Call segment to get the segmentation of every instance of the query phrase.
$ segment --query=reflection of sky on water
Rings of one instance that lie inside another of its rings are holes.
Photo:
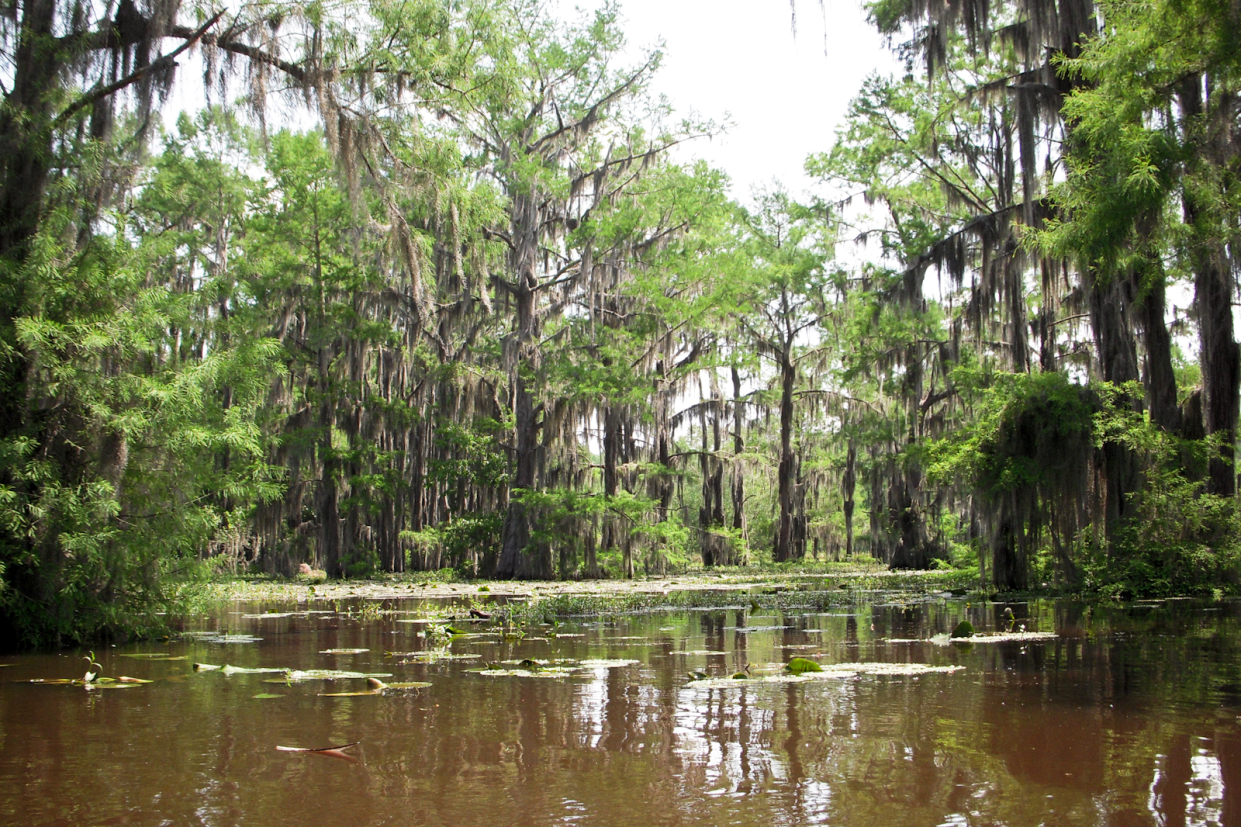
[[[65,824],[87,799],[98,823],[297,824],[579,824],[696,825],[907,824],[1110,825],[1241,824],[1240,606],[1092,610],[1066,604],[1023,604],[1015,610],[1032,629],[1059,633],[1049,642],[937,646],[925,641],[967,616],[981,629],[999,629],[1003,606],[939,602],[806,616],[733,610],[642,616],[605,624],[566,624],[564,638],[537,642],[475,637],[451,641],[447,651],[478,660],[386,658],[386,649],[418,653],[429,645],[395,617],[369,622],[343,615],[221,616],[219,630],[264,638],[250,643],[187,642],[116,649],[101,656],[105,674],[131,674],[157,682],[114,694],[23,682],[78,666],[67,657],[32,656],[0,672],[0,823]],[[195,659],[246,667],[333,668],[348,648],[350,670],[396,673],[391,681],[429,681],[432,688],[377,697],[322,698],[326,684],[265,685],[260,674],[187,671]],[[756,676],[796,654],[831,663],[876,662],[965,667],[955,674],[865,675],[793,684],[688,685],[687,671],[724,677],[753,663]],[[565,679],[479,675],[477,663],[526,658],[638,661],[618,668],[589,665]],[[274,745],[319,746],[361,740],[358,765],[274,752]],[[183,662],[125,656],[155,649],[188,656]]]

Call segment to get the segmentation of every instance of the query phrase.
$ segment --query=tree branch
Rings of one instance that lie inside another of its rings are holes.
[[[230,32],[221,37],[210,34],[200,35],[202,42],[228,52],[246,57],[254,61],[266,64],[279,69],[299,82],[305,82],[309,73],[304,67],[284,60],[275,55],[245,43],[234,40]],[[167,36],[187,39],[194,36],[194,32],[184,26],[174,26]]]
[[[173,64],[176,57],[205,37],[207,30],[223,16],[224,11],[219,11],[199,28],[185,35],[185,42],[168,54],[161,56],[147,65],[138,69],[129,75],[105,86],[97,88],[79,98],[59,114],[53,122],[53,127],[61,126],[71,117],[82,109],[110,96],[139,81],[156,70]]]

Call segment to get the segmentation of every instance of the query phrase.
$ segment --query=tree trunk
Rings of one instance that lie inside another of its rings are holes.
[[[513,491],[503,526],[501,553],[497,566],[497,577],[521,579],[549,579],[553,576],[550,549],[544,544],[530,545],[535,510],[523,501],[521,493],[535,490],[535,476],[539,439],[540,423],[526,379],[519,375],[516,382],[515,427],[515,470],[512,487]]]
[[[784,562],[794,558],[794,498],[796,483],[796,462],[791,446],[791,435],[793,423],[796,370],[786,349],[781,355],[780,447],[780,460],[778,468],[778,520],[773,549],[773,562]]]
[[[992,582],[999,590],[1023,590],[1027,587],[1028,567],[1019,533],[1022,529],[1021,522],[1013,515],[1013,510],[1007,502],[1000,506],[992,540]]]
[[[1219,455],[1211,460],[1208,475],[1208,492],[1231,498],[1236,492],[1234,458],[1238,413],[1238,399],[1241,388],[1241,357],[1233,331],[1232,300],[1234,290],[1230,268],[1216,256],[1212,255],[1213,262],[1199,268],[1195,278],[1197,306],[1201,341],[1204,420],[1207,435],[1221,434]]]
[[[318,499],[320,551],[328,577],[341,577],[345,575],[341,551],[340,534],[339,496],[337,485],[337,463],[332,445],[332,436],[335,424],[333,407],[327,399],[327,387],[320,387],[325,397],[320,404],[319,426],[320,430],[320,457],[321,479]]]
[[[52,153],[49,128],[52,95],[59,85],[53,32],[56,0],[28,0],[22,5],[23,15],[14,64],[13,88],[0,108],[0,156],[3,172],[0,190],[0,258],[20,257],[25,244],[37,231],[48,180],[50,158]]]
[[[744,542],[745,532],[745,523],[744,506],[745,502],[744,485],[744,473],[740,458],[744,450],[744,406],[741,399],[741,379],[738,369],[734,365],[731,369],[733,389],[733,441],[732,486],[731,497],[734,534],[737,542]],[[730,555],[733,563],[743,563],[735,553]]]
[[[1149,409],[1152,421],[1170,433],[1178,435],[1181,431],[1181,414],[1177,397],[1177,389],[1171,354],[1171,340],[1165,319],[1166,305],[1164,276],[1162,272],[1152,274],[1146,285],[1138,285],[1141,298],[1138,308],[1141,324],[1146,361],[1144,381]]]
[[[1089,294],[1089,309],[1102,379],[1118,385],[1140,379],[1130,308],[1132,304],[1131,281],[1116,277],[1102,283],[1092,270],[1084,274]],[[1105,533],[1110,543],[1129,510],[1129,495],[1137,489],[1140,481],[1137,459],[1128,447],[1109,441],[1100,451],[1105,501]],[[1130,400],[1128,404],[1139,405],[1141,400]],[[995,576],[1000,577],[1002,572],[996,571]]]
[[[846,558],[852,558],[854,551],[853,547],[854,535],[853,521],[855,506],[856,472],[856,446],[853,440],[849,440],[847,449],[845,470],[842,479],[843,510],[846,532]]]
[[[1204,424],[1207,435],[1221,434],[1220,453],[1209,464],[1207,486],[1210,493],[1231,497],[1236,491],[1234,459],[1239,399],[1241,395],[1241,354],[1234,336],[1232,306],[1235,289],[1231,263],[1223,246],[1221,220],[1200,203],[1191,187],[1186,187],[1183,200],[1184,220],[1191,230],[1192,258],[1195,275],[1195,305],[1199,326],[1203,391]],[[1202,76],[1194,75],[1183,83],[1180,96],[1187,133],[1198,128],[1195,123],[1206,111],[1202,95]],[[1209,114],[1213,121],[1229,122],[1233,108],[1231,95],[1217,91],[1212,97]],[[1208,145],[1197,147],[1199,158],[1221,160],[1233,153],[1229,146],[1220,151]],[[1199,164],[1211,163],[1200,159]]]
[[[713,454],[711,458],[712,471],[710,481],[712,493],[712,507],[710,515],[711,525],[716,528],[723,528],[725,524],[723,493],[723,462],[720,456],[722,451],[721,417],[722,403],[712,413]],[[729,542],[722,534],[716,533],[715,554],[716,563],[720,565],[730,565]]]
[[[604,486],[605,496],[610,500],[616,496],[619,490],[619,474],[618,469],[623,437],[620,413],[613,405],[606,405],[603,412]],[[606,513],[603,515],[601,548],[606,552],[613,550],[617,546],[618,537],[623,533],[617,524],[618,516]],[[625,542],[622,557],[622,566],[625,577],[633,577],[633,570],[629,544]]]
[[[532,202],[536,194],[517,197],[514,209],[517,215],[521,241],[516,254],[518,281],[513,290],[517,313],[517,321],[513,344],[516,348],[510,373],[514,416],[514,473],[511,486],[512,492],[503,526],[501,549],[496,571],[498,578],[533,579],[550,579],[554,576],[550,548],[543,543],[530,546],[535,510],[521,499],[522,493],[535,491],[542,413],[535,405],[531,384],[540,368],[539,323],[536,307],[537,280],[535,274],[538,246],[534,229],[536,209]]]
[[[917,502],[917,494],[920,488],[921,476],[915,467],[905,472],[896,467],[889,491],[889,519],[897,534],[890,561],[890,567],[894,569],[910,569],[923,570],[929,567],[930,558],[925,528]]]
[[[705,566],[721,565],[726,562],[724,549],[725,541],[718,530],[724,526],[722,495],[723,491],[722,468],[718,455],[721,445],[718,412],[714,408],[711,412],[714,440],[710,441],[711,434],[708,430],[707,414],[704,408],[700,418],[701,437],[700,468],[702,476],[702,489],[703,503],[699,515],[701,557]]]

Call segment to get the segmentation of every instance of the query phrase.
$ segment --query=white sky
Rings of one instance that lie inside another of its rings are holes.
[[[651,90],[668,98],[678,116],[692,115],[731,124],[725,135],[691,142],[685,155],[702,157],[732,176],[734,198],[746,201],[753,187],[779,180],[797,197],[811,185],[802,168],[807,154],[828,150],[850,102],[869,73],[895,71],[896,63],[876,32],[867,23],[859,0],[797,0],[797,36],[793,36],[790,0],[619,0],[623,29],[636,58],[639,50],[664,42],[664,59]],[[201,84],[183,81],[165,114],[170,127],[181,108],[195,110],[204,104]],[[549,0],[549,8],[560,8],[562,17],[575,18],[575,8],[595,9],[600,0]],[[200,76],[202,67],[196,56],[186,56],[180,71],[182,81]],[[303,112],[273,113],[273,123],[307,117]]]
[[[734,180],[733,196],[745,201],[752,188],[778,179],[796,196],[810,184],[802,169],[807,154],[830,149],[837,126],[842,124],[849,101],[856,95],[864,78],[876,70],[889,73],[897,66],[880,37],[866,22],[860,0],[825,0],[822,10],[816,0],[798,0],[797,32],[794,38],[789,0],[620,0],[623,27],[632,46],[643,47],[664,40],[664,61],[652,88],[667,96],[678,112],[733,123],[726,135],[696,142],[689,151],[729,173]]]

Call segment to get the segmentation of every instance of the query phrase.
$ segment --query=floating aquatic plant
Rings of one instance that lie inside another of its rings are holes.
[[[441,660],[471,660],[480,659],[481,655],[474,653],[453,653],[446,650],[438,649],[434,650],[422,650],[410,652],[388,652],[385,656],[391,658],[403,658],[397,663],[429,663]]]
[[[261,642],[262,638],[246,634],[229,634],[214,632],[186,632],[187,636],[193,638],[199,642],[206,643],[227,645],[232,644],[247,644]]]
[[[784,670],[791,675],[800,675],[811,672],[822,672],[823,668],[817,663],[811,660],[805,658],[795,657],[784,666]]]
[[[265,682],[280,683],[293,683],[317,680],[343,680],[391,677],[392,673],[366,673],[338,670],[283,670],[287,672],[283,679],[270,679]]]
[[[539,661],[532,659],[525,659],[521,661],[507,661],[502,664],[488,664],[486,669],[477,670],[478,674],[494,677],[512,676],[554,678],[570,677],[576,673],[597,669],[619,668],[637,664],[639,661],[622,659],[591,659],[578,661],[569,659],[553,661]]]
[[[265,668],[261,667],[255,668],[240,667],[229,665],[224,665],[220,671],[227,676],[235,674],[272,674],[285,672],[286,669],[278,667],[269,667]]]
[[[390,690],[419,689],[430,687],[432,684],[428,682],[396,682],[389,684],[372,677],[368,679],[369,689],[360,691],[346,692],[319,693],[319,697],[348,697],[381,695],[388,694]]]
[[[1045,642],[1055,640],[1059,637],[1056,633],[1044,632],[988,632],[977,634],[969,638],[968,642],[981,644],[1011,642]],[[938,635],[930,639],[930,642],[940,645],[946,645],[959,641],[948,635]]]
[[[809,671],[798,674],[786,673],[757,678],[741,679],[735,676],[726,678],[693,677],[703,673],[691,673],[689,686],[700,689],[712,689],[785,684],[847,679],[862,675],[885,676],[918,676],[938,673],[949,674],[965,668],[960,666],[933,666],[925,664],[891,663],[845,663],[820,666],[820,672]]]
[[[971,622],[967,620],[963,620],[955,626],[949,636],[954,639],[970,638],[975,635],[975,630]]]
[[[526,677],[549,678],[560,678],[572,676],[575,670],[565,667],[545,667],[537,669],[523,668],[508,668],[492,667],[476,671],[478,674],[490,677]]]

